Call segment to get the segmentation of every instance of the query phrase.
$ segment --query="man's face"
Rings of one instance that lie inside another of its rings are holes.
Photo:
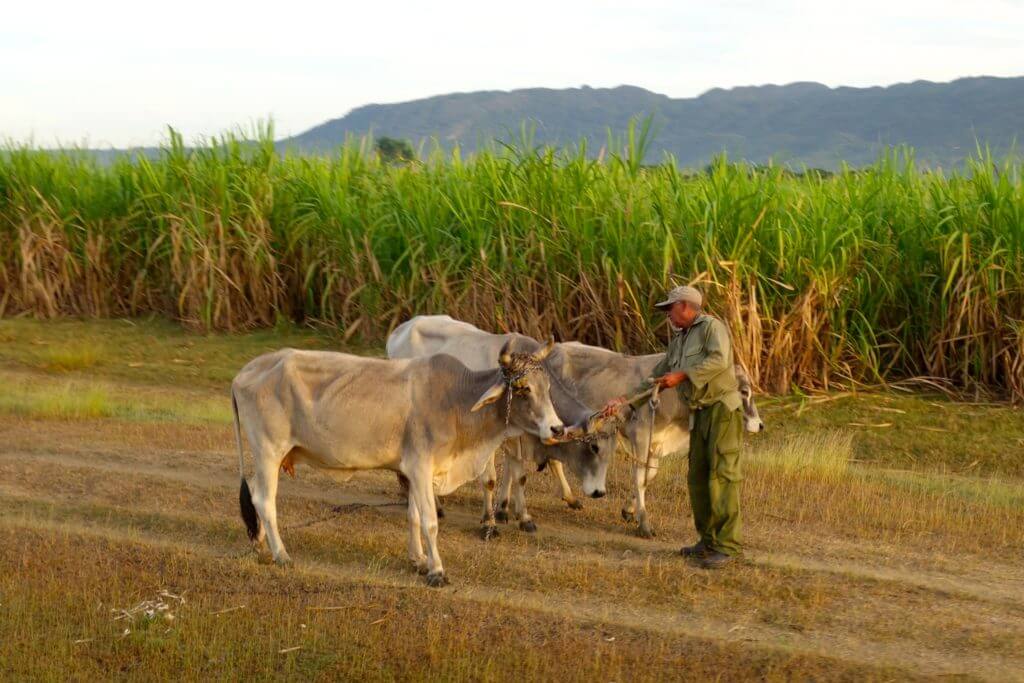
[[[687,302],[676,302],[666,311],[666,315],[674,326],[681,329],[685,329],[689,327],[697,316],[697,310],[693,305]]]

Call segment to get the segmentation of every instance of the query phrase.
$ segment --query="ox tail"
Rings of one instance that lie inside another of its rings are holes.
[[[233,389],[232,391],[232,404],[234,428],[239,457],[240,477],[241,482],[239,495],[240,513],[246,527],[250,540],[256,540],[259,534],[260,526],[260,519],[253,503],[250,489],[244,473],[244,455],[237,402]]]

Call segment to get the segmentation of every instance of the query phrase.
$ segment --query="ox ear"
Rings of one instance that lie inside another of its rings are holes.
[[[512,362],[512,357],[510,351],[512,340],[510,337],[504,344],[499,352],[499,365],[507,368]]]
[[[555,342],[553,337],[551,337],[542,349],[535,353],[533,357],[535,361],[540,362],[544,361],[550,354],[554,348]]]
[[[475,412],[487,405],[493,403],[498,400],[504,392],[506,386],[504,381],[498,381],[484,392],[471,409],[471,412]]]

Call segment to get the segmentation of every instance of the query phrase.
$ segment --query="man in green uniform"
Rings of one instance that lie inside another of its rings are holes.
[[[699,541],[681,550],[682,555],[700,561],[705,568],[719,568],[741,553],[740,526],[740,501],[742,427],[741,404],[735,372],[731,342],[726,324],[702,311],[703,297],[694,287],[680,286],[670,291],[666,300],[657,304],[657,308],[665,312],[676,333],[670,342],[665,356],[653,370],[654,381],[663,389],[676,387],[681,400],[691,411],[688,485],[692,511]],[[626,403],[625,398],[610,401],[605,410],[616,411]],[[633,393],[639,393],[651,387],[652,382],[643,382]]]

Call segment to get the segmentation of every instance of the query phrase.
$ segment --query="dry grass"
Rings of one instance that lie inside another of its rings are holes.
[[[41,390],[37,387],[27,384],[7,384],[0,396],[0,412],[5,412],[43,418],[72,419],[83,419],[111,417],[116,414],[108,392],[101,388],[81,385],[67,384],[47,390]]]
[[[66,372],[91,368],[101,361],[101,348],[95,345],[87,343],[83,344],[73,342],[71,345],[43,349],[38,353],[39,365],[44,369],[54,372]]]
[[[206,335],[193,333],[159,318],[110,320],[68,320],[40,321],[27,319],[9,320],[0,319],[0,363],[12,370],[47,370],[44,358],[75,355],[82,349],[93,349],[98,362],[80,372],[70,368],[65,372],[70,380],[80,373],[89,378],[122,381],[135,385],[149,384],[163,387],[217,389],[223,390],[244,362],[261,353],[287,346],[297,348],[341,348],[340,336],[330,328],[300,328],[283,325],[275,329],[239,335]]]
[[[226,424],[231,420],[230,404],[221,396],[207,392],[200,394],[187,390],[157,390],[151,387],[97,380],[74,379],[70,380],[35,376],[23,372],[0,369],[0,382],[5,386],[0,396],[0,412],[30,417],[67,419],[114,418],[125,420],[185,422],[214,422]]]
[[[277,572],[186,545],[155,544],[146,539],[109,539],[62,529],[42,530],[0,528],[0,592],[13,596],[3,606],[14,617],[0,622],[0,654],[14,678],[107,678],[115,671],[121,677],[156,680],[186,677],[331,678],[374,680],[517,680],[530,679],[595,680],[659,680],[666,671],[691,680],[752,675],[769,680],[787,680],[802,675],[863,680],[892,678],[898,671],[851,665],[783,651],[751,651],[741,643],[718,643],[696,638],[580,622],[571,618],[517,611],[417,589],[368,585],[313,571]],[[162,588],[170,588],[187,598],[172,624],[125,625],[112,619],[111,611],[150,597]],[[78,565],[81,578],[72,586],[48,569],[60,559]],[[23,657],[24,653],[46,651],[47,658]],[[567,668],[560,656],[572,654],[574,664]],[[15,569],[26,578],[14,584]]]
[[[39,341],[58,346],[72,328],[17,321],[0,328],[9,341],[0,357],[2,386],[36,386],[0,394],[9,407],[76,383],[72,396],[92,387],[106,396],[111,414],[70,416],[10,408],[0,414],[0,656],[12,678],[70,679],[210,677],[500,680],[808,679],[897,680],[948,674],[1008,681],[1024,670],[1024,562],[1024,481],[1003,470],[983,477],[949,473],[958,453],[899,469],[882,466],[868,434],[849,425],[851,413],[896,405],[886,420],[928,424],[933,397],[852,396],[800,410],[787,401],[766,402],[767,433],[750,439],[744,493],[747,557],[729,570],[710,574],[680,560],[675,551],[692,537],[682,458],[669,458],[651,489],[649,505],[659,538],[638,539],[617,515],[627,490],[625,462],[614,463],[608,499],[586,501],[584,511],[566,511],[545,474],[530,477],[530,507],[541,529],[533,536],[509,527],[491,544],[477,539],[480,494],[469,485],[450,498],[441,534],[442,551],[454,585],[444,591],[429,591],[408,567],[404,547],[406,520],[392,476],[370,473],[342,487],[307,469],[283,481],[279,506],[284,539],[298,565],[289,572],[258,564],[249,553],[237,511],[237,471],[229,425],[205,418],[224,395],[216,377],[272,338],[188,337],[190,353],[212,360],[194,376],[172,360],[181,353],[176,336],[154,343],[166,327],[106,322],[135,367],[106,361],[56,377],[38,370],[29,357]],[[985,438],[1014,438],[1024,418],[1000,406],[964,406],[975,422],[998,424]],[[174,617],[113,618],[165,590],[186,600],[172,606]],[[915,431],[886,432],[889,458],[916,452]],[[104,323],[81,323],[102,337]]]
[[[776,473],[784,477],[803,477],[827,484],[837,483],[848,475],[851,461],[853,457],[853,433],[841,431],[827,431],[822,433],[812,433],[798,434],[787,439],[778,439],[760,444],[758,449],[752,453],[748,461],[749,465],[756,470],[761,469]]]

